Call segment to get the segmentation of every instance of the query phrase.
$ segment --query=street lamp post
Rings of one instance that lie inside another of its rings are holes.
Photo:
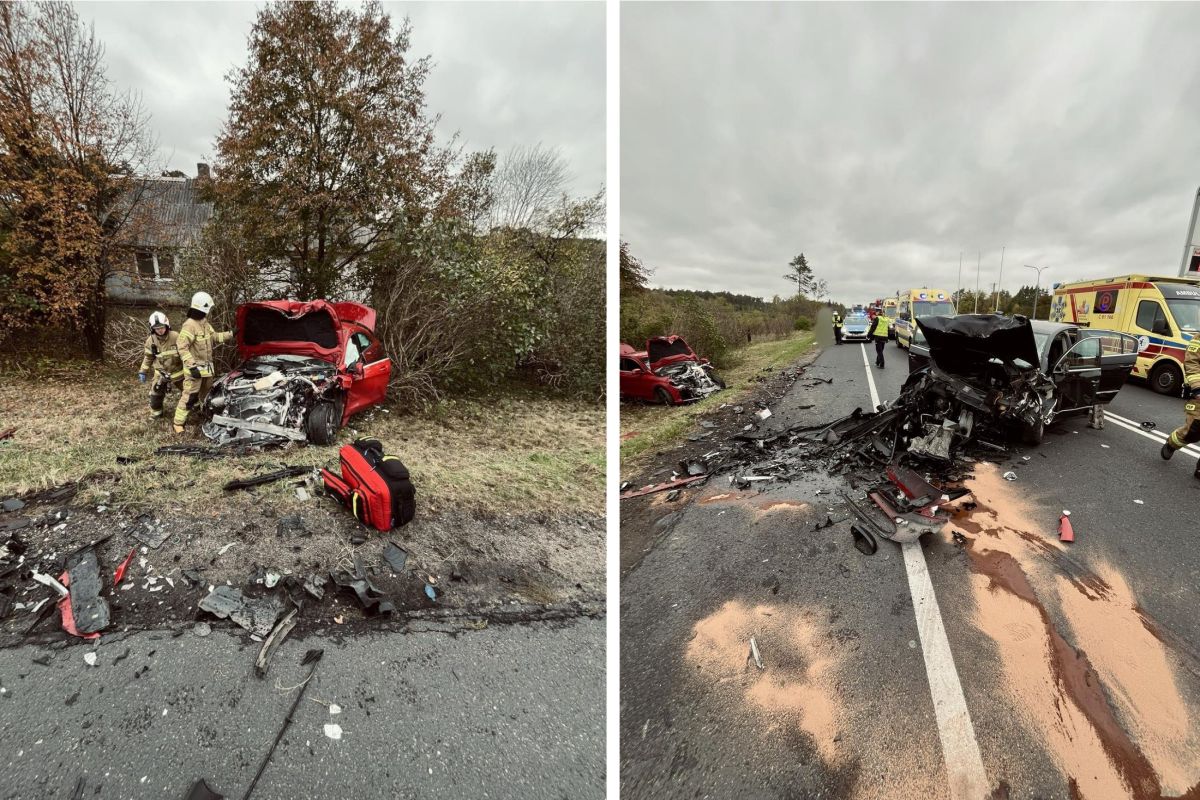
[[[1048,267],[1044,266],[1039,268],[1031,265],[1023,265],[1027,268],[1034,269],[1037,274],[1037,278],[1035,284],[1035,291],[1033,308],[1032,319],[1036,319],[1036,312],[1040,288],[1040,276],[1042,271]]]

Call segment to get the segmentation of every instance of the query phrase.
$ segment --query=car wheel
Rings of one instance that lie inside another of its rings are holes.
[[[726,388],[726,384],[722,378],[714,372],[710,372],[709,376],[719,388],[723,390]]]
[[[659,404],[666,405],[672,405],[673,401],[669,392],[663,387],[660,386],[655,388],[655,392],[654,392],[656,400]]]
[[[319,445],[328,445],[334,442],[340,423],[339,404],[328,402],[320,402],[311,409],[306,421],[306,432],[311,443]]]
[[[1158,393],[1170,396],[1178,396],[1182,385],[1182,376],[1179,370],[1173,363],[1163,362],[1154,367],[1149,376],[1149,381],[1152,389]]]

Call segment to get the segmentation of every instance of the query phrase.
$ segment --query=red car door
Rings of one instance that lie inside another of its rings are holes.
[[[653,399],[653,389],[646,373],[637,360],[633,358],[623,357],[620,361],[620,394],[624,397],[634,399]]]
[[[391,362],[384,354],[382,346],[371,334],[357,326],[350,326],[351,332],[347,344],[344,368],[352,379],[343,416],[343,424],[353,414],[383,402],[390,378]]]

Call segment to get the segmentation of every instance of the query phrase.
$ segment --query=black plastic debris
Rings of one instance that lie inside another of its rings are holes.
[[[877,541],[869,530],[857,524],[851,524],[851,533],[854,539],[854,547],[865,555],[872,555],[876,553],[878,548]]]
[[[677,470],[680,475],[690,477],[705,475],[709,473],[709,469],[707,465],[699,460],[691,460],[689,461],[681,461],[678,466]]]
[[[135,518],[133,527],[129,531],[130,535],[143,544],[153,549],[158,549],[171,535],[170,529],[164,526],[150,514],[142,514]]]
[[[204,779],[198,779],[192,786],[187,795],[185,795],[184,800],[224,800],[224,796],[215,791],[208,785]]]
[[[7,531],[13,531],[22,529],[30,526],[31,521],[28,517],[7,517],[0,520],[0,532]]]
[[[814,531],[822,530],[826,528],[831,527],[835,524],[831,516],[827,515],[826,520],[822,522],[817,523],[814,528]]]
[[[11,512],[19,510],[27,504],[19,498],[12,497],[0,502],[0,507],[6,512]]]
[[[276,528],[277,536],[282,537],[299,535],[304,536],[310,535],[311,531],[308,530],[303,516],[298,514],[284,516],[279,518]]]
[[[310,649],[306,654],[300,666],[311,665],[307,676],[299,685],[299,691],[285,719],[244,795],[242,800],[248,800],[262,775],[281,739],[291,723],[297,708],[302,700],[320,661],[323,655],[323,650]]]
[[[406,551],[390,540],[385,547],[382,554],[384,559],[392,569],[395,575],[399,575],[403,574],[408,555]]]
[[[279,621],[263,643],[255,663],[255,673],[258,678],[264,678],[268,669],[270,660],[275,650],[296,625],[298,610],[294,608]]]
[[[270,595],[260,598],[248,598],[238,589],[225,585],[215,586],[212,592],[200,601],[199,608],[220,618],[227,618],[251,633],[260,636],[266,636],[272,629],[283,610],[283,604],[276,596]]]
[[[1153,421],[1142,421],[1140,424],[1141,427],[1146,430],[1151,430],[1156,428],[1156,423]]]
[[[137,463],[142,459],[136,457],[122,456],[116,456],[116,463],[119,465],[129,465]]]
[[[253,487],[312,472],[313,468],[305,466],[291,466],[277,471],[245,479],[239,479],[228,482],[223,487],[224,491],[235,491]]]
[[[185,569],[181,570],[182,577],[192,586],[200,585],[204,582],[200,573],[202,569],[196,568],[191,569]]]
[[[395,610],[395,605],[386,594],[372,583],[365,575],[358,576],[342,571],[330,571],[330,577],[335,585],[347,592],[354,594],[363,610],[369,616],[390,613]]]
[[[675,489],[669,492],[668,492],[665,498],[667,502],[672,502],[678,499],[681,493],[681,489]]]
[[[110,610],[107,600],[100,594],[103,588],[97,557],[94,549],[89,549],[83,552],[75,554],[68,558],[65,565],[69,580],[69,596],[72,615],[75,627],[79,634],[91,634],[102,630],[110,624]]]

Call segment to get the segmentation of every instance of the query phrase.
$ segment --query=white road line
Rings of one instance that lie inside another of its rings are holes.
[[[1112,420],[1120,426],[1153,440],[1161,444],[1169,438],[1169,433],[1165,433],[1155,430],[1148,431],[1142,428],[1140,424],[1134,421],[1115,414],[1110,411],[1106,410],[1105,415],[1106,420]],[[1200,457],[1200,446],[1192,444],[1185,446],[1182,450],[1185,454]]]
[[[902,551],[942,748],[952,800],[977,800],[986,796],[990,789],[965,699],[925,560],[919,542],[902,544]],[[873,409],[878,407],[880,403],[865,345],[862,351]]]

